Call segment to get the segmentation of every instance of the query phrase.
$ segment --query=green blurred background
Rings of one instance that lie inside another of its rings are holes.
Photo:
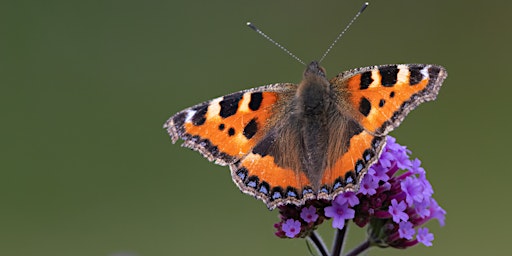
[[[235,91],[275,82],[299,82],[304,67],[246,27],[245,22],[250,20],[306,61],[317,59],[364,2],[351,0],[297,1],[53,1],[44,1],[1,1],[0,6],[0,103],[2,107],[0,193],[0,255],[43,256],[129,255],[134,256],[173,255],[308,255],[304,240],[285,240],[274,237],[272,224],[277,220],[277,212],[269,212],[263,203],[240,193],[231,180],[228,168],[214,165],[195,152],[172,144],[162,125],[169,116],[188,106]],[[450,74],[436,102],[424,104],[412,113],[392,135],[421,159],[435,190],[435,198],[447,211],[447,225],[440,229],[435,221],[429,225],[435,235],[434,247],[417,246],[408,250],[374,249],[368,255],[506,255],[509,248],[511,222],[509,190],[512,174],[507,164],[510,151],[510,66],[512,38],[511,1],[419,1],[375,0],[323,62],[329,77],[349,68],[388,63],[434,63],[444,65]],[[364,237],[364,231],[354,227],[349,232],[348,248],[357,245]],[[332,231],[328,222],[320,231],[329,242]]]

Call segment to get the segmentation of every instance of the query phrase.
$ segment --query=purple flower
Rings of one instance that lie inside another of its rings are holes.
[[[351,191],[348,191],[341,194],[340,194],[334,199],[337,204],[341,205],[347,203],[348,203],[348,205],[352,207],[359,204],[359,199],[355,193]]]
[[[426,246],[432,246],[432,242],[434,238],[434,236],[431,232],[430,234],[428,228],[424,227],[418,229],[418,233],[416,237],[419,242],[424,244]]]
[[[421,162],[420,160],[416,158],[416,159],[412,161],[412,164],[410,169],[412,173],[420,175],[420,177],[425,176],[425,172],[424,168],[421,167]]]
[[[377,163],[374,165],[380,164],[382,167],[387,168],[391,167],[392,163],[393,162],[395,158],[392,153],[385,151],[383,151],[379,159],[378,163]],[[387,144],[386,146],[387,148],[389,144]]]
[[[432,187],[429,181],[427,180],[426,175],[420,175],[420,176],[418,179],[418,180],[422,185],[422,192],[424,197],[426,198],[430,198],[434,192]]]
[[[308,207],[304,207],[301,211],[300,216],[306,223],[310,223],[314,222],[318,219],[319,215],[316,213],[316,209],[314,206],[310,206]]]
[[[413,236],[415,233],[415,231],[411,222],[405,221],[399,223],[399,227],[398,231],[399,235],[400,238],[404,238],[409,240],[413,238]]]
[[[438,204],[435,199],[431,198],[430,201],[430,205],[429,210],[430,212],[429,217],[432,218],[436,218],[439,222],[440,226],[444,226],[445,224],[445,219],[446,211],[438,205]]]
[[[368,173],[369,175],[373,176],[374,180],[383,181],[385,182],[389,180],[389,176],[387,174],[388,169],[378,164],[375,164],[369,168]]]
[[[396,143],[396,139],[388,135],[385,149],[386,151],[382,154],[386,153],[385,155],[387,159],[386,160],[386,164],[389,162],[394,162],[399,169],[409,169],[412,163],[408,155],[410,153],[405,146],[400,145]],[[384,165],[382,166],[387,167],[391,167],[391,165]]]
[[[405,202],[401,200],[399,204],[396,199],[392,199],[391,202],[391,204],[388,211],[392,216],[394,222],[396,223],[400,223],[401,220],[406,221],[410,218],[409,217],[404,211],[406,210],[407,206]]]
[[[405,192],[406,196],[406,201],[409,206],[413,206],[415,201],[416,202],[422,202],[423,200],[423,196],[422,185],[417,179],[410,176],[401,182],[401,189]]]
[[[294,238],[296,235],[300,233],[301,229],[301,222],[293,219],[289,219],[285,221],[282,226],[282,230],[285,232],[286,236],[290,238]]]
[[[430,206],[430,202],[429,198],[425,197],[424,196],[424,200],[420,203],[416,203],[415,206],[415,212],[422,218],[426,218],[430,216],[430,209],[427,208]]]
[[[408,156],[407,155],[407,151],[404,147],[396,157],[396,163],[398,168],[403,170],[406,169],[410,168],[410,167],[412,164]]]
[[[369,195],[370,196],[376,194],[376,190],[379,186],[379,181],[373,178],[373,176],[369,175],[365,175],[362,180],[358,193],[365,195]]]
[[[344,204],[340,205],[334,201],[332,205],[333,206],[329,206],[324,209],[325,213],[325,216],[333,218],[332,227],[334,228],[343,229],[345,224],[345,220],[351,219],[355,217],[355,212],[354,210],[349,208],[348,204]]]

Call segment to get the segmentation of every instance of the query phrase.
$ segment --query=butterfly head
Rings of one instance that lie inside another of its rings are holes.
[[[304,72],[302,82],[301,81],[299,88],[300,86],[299,92],[303,88],[309,87],[311,86],[316,87],[318,86],[326,88],[329,86],[329,82],[326,78],[326,70],[322,67],[321,67],[317,61],[312,61],[306,68]]]
[[[322,67],[321,67],[317,61],[312,61],[307,67],[305,71],[304,72],[304,78],[312,76],[317,76],[324,77],[325,79],[326,74],[326,70]]]

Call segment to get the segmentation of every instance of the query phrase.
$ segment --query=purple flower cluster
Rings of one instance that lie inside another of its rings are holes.
[[[325,205],[330,204],[325,200],[313,200],[306,202],[305,206],[298,207],[291,205],[280,206],[279,208],[281,219],[279,223],[273,224],[277,231],[275,235],[282,238],[294,238],[299,237],[303,238],[310,234],[311,231],[315,230],[317,226],[323,223],[326,218],[324,211]]]
[[[357,192],[346,192],[339,195],[332,201],[320,200],[312,200],[300,207],[289,205],[279,207],[280,211],[281,222],[274,224],[277,230],[276,235],[283,238],[305,237],[326,219],[332,219],[332,228],[343,229],[347,221],[351,220],[360,227],[368,226],[369,242],[373,245],[384,247],[406,248],[420,243],[431,247],[434,236],[423,224],[432,219],[437,219],[441,226],[444,226],[446,211],[442,209],[432,197],[433,191],[432,186],[426,178],[425,170],[421,167],[421,163],[419,159],[410,160],[410,151],[397,143],[393,137],[388,136],[386,145],[377,163],[371,166],[363,179]]]

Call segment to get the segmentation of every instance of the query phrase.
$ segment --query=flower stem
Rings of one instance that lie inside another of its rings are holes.
[[[317,233],[318,232],[314,231],[310,233],[308,237],[310,241],[314,244],[318,252],[323,256],[329,256],[327,250],[325,243],[323,242],[321,238]]]
[[[362,243],[351,251],[344,256],[354,256],[358,255],[366,250],[370,248],[371,244],[369,240],[366,240],[366,241]]]
[[[344,243],[344,240],[347,228],[347,221],[345,221],[345,224],[343,229],[337,229],[334,240],[333,248],[331,252],[331,256],[340,256],[342,252]]]

